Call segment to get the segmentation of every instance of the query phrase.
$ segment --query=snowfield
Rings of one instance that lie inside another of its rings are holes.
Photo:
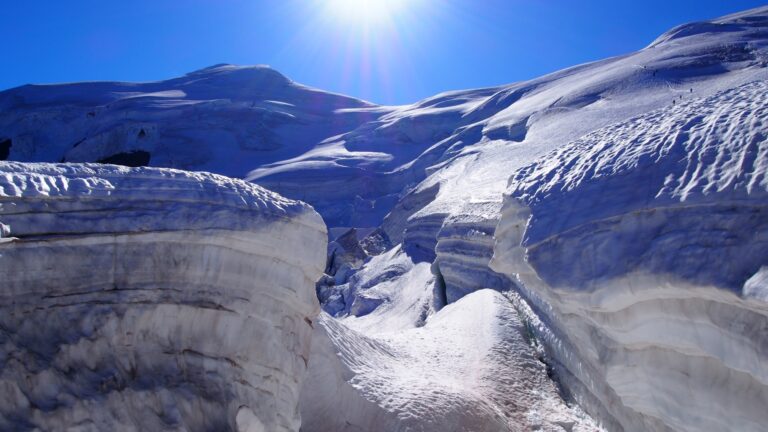
[[[296,330],[283,341],[306,355],[288,374],[279,405],[253,405],[240,416],[228,407],[209,418],[233,428],[277,425],[304,431],[530,431],[678,431],[763,430],[768,420],[768,116],[768,6],[705,22],[685,24],[669,31],[639,51],[567,69],[529,81],[497,87],[444,93],[407,106],[386,107],[301,86],[266,66],[217,65],[175,79],[150,83],[86,83],[24,86],[0,93],[0,158],[23,162],[98,162],[210,171],[256,183],[289,199],[216,175],[81,165],[1,164],[7,199],[32,203],[36,192],[78,196],[77,200],[37,203],[21,218],[3,200],[0,209],[0,265],[22,279],[45,264],[11,257],[24,243],[7,239],[25,232],[45,250],[73,233],[122,228],[131,239],[156,226],[173,232],[175,245],[200,244],[209,224],[238,233],[225,242],[257,242],[261,252],[250,265],[237,250],[221,256],[153,277],[185,280],[199,270],[241,290],[245,279],[271,294],[257,304],[295,318]],[[121,207],[108,185],[130,172],[142,186],[141,205]],[[71,285],[109,263],[85,265],[70,252],[47,251],[73,269],[57,279]],[[323,311],[314,321],[309,293],[287,302],[280,300],[295,286],[307,287],[320,277],[314,289]],[[176,416],[149,417],[147,427],[172,428],[199,414],[183,410]],[[2,385],[18,388],[21,365],[0,357]],[[18,181],[21,172],[36,179],[49,175],[85,177],[84,181]],[[17,336],[15,319],[0,328],[0,341],[24,342]],[[258,334],[240,339],[261,363]],[[31,410],[20,395],[11,397],[13,412]],[[292,198],[312,205],[329,228],[327,249],[322,220]],[[101,197],[81,215],[77,203],[92,195]],[[46,304],[52,300],[21,296],[18,305]],[[216,332],[177,342],[195,345]],[[258,261],[279,255],[268,271]],[[19,416],[0,410],[15,426]],[[56,399],[54,414],[69,406]],[[93,402],[113,407],[100,396]],[[227,294],[230,285],[214,285]]]

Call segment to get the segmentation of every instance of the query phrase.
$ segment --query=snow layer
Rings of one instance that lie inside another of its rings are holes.
[[[453,303],[467,294],[483,288],[493,288],[501,291],[510,288],[511,283],[508,278],[490,269],[488,265],[493,253],[494,233],[498,220],[494,215],[499,213],[500,206],[497,202],[485,203],[476,202],[465,205],[465,210],[456,212],[444,221],[438,234],[435,249],[436,258],[434,264],[435,271],[442,277],[445,287],[445,302]]]
[[[326,229],[320,217],[305,204],[285,199],[251,184],[210,174],[144,168],[132,169],[101,165],[55,165],[0,162],[0,217],[4,232],[0,244],[0,428],[4,430],[185,430],[294,431],[299,429],[298,401],[300,385],[307,368],[312,322],[319,310],[313,287],[325,264]]]
[[[768,142],[765,125],[768,120],[768,83],[761,81],[738,86],[706,98],[682,102],[594,132],[538,160],[513,176],[496,235],[497,239],[492,268],[517,278],[522,290],[555,332],[543,336],[563,369],[561,374],[590,412],[597,413],[615,430],[739,431],[763,431],[768,420],[768,307],[762,297],[768,252]]]

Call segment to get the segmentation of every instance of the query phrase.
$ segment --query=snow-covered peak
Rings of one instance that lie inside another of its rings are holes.
[[[350,108],[371,106],[371,104],[354,98],[325,92],[296,84],[279,72],[266,65],[241,66],[228,64],[218,64],[185,74],[181,77],[166,80],[136,83],[103,81],[59,84],[30,84],[0,92],[0,109],[18,109],[61,104],[88,105],[99,105],[119,101],[123,99],[143,97],[194,100],[227,99],[234,101],[256,101],[270,98],[290,103],[292,98],[308,99],[312,97],[319,98],[318,102],[331,105],[323,108]],[[311,96],[301,94],[310,92]]]
[[[187,73],[186,76],[198,76],[211,75],[236,71],[249,70],[262,73],[273,73],[282,76],[287,80],[284,76],[277,71],[273,69],[268,65],[264,64],[243,66],[226,63],[220,63],[206,67]]]
[[[299,85],[267,66],[214,65],[174,79],[148,83],[85,83],[22,87],[0,93],[0,156],[5,142],[10,160],[33,161],[111,162],[211,171],[256,182],[290,197],[305,200],[317,208],[331,227],[377,227],[406,195],[437,189],[436,197],[421,209],[391,216],[392,222],[418,214],[451,213],[466,202],[500,201],[509,168],[519,167],[560,145],[598,129],[683,100],[705,97],[740,84],[764,78],[768,57],[764,7],[716,20],[682,26],[665,34],[645,50],[570,68],[529,81],[490,88],[446,92],[410,105],[384,108],[360,100]]]
[[[651,48],[681,40],[682,39],[702,35],[724,33],[735,33],[741,36],[750,35],[756,36],[759,33],[763,33],[768,27],[768,6],[764,6],[725,16],[715,20],[688,23],[678,26],[664,33],[648,46]]]
[[[387,110],[360,100],[307,87],[293,82],[278,72],[266,66],[215,65],[174,79],[144,83],[98,82],[46,85],[28,85],[0,92],[0,158],[21,161],[64,162],[101,162],[137,166],[154,166],[209,171],[241,178],[254,168],[301,155],[326,138],[347,132],[383,114]]]

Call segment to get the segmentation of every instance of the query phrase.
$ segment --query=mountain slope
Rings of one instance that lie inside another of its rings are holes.
[[[266,67],[213,66],[180,78],[151,83],[87,83],[20,87],[0,93],[0,142],[10,143],[8,159],[23,161],[107,161],[211,171],[239,178],[247,178],[292,198],[304,199],[318,209],[330,226],[376,227],[406,192],[415,193],[438,182],[443,191],[430,213],[466,200],[497,200],[506,180],[500,167],[516,166],[589,131],[686,98],[701,97],[742,82],[757,79],[766,59],[764,9],[705,23],[689,24],[670,31],[642,51],[568,69],[527,82],[493,88],[445,93],[405,107],[380,107],[358,100],[303,87]],[[431,175],[435,170],[462,181],[458,186]]]
[[[768,396],[768,352],[765,271],[768,260],[768,129],[768,85],[762,80],[648,113],[633,119],[595,131],[539,159],[513,176],[498,228],[492,268],[516,279],[516,286],[533,304],[549,327],[538,332],[547,342],[562,379],[593,412],[604,411],[600,418],[615,420],[617,430],[758,431],[764,429]]]
[[[97,82],[51,85],[27,85],[0,93],[0,142],[7,146],[5,159],[20,161],[65,162],[105,162],[136,166],[150,166],[209,171],[243,179],[253,168],[302,155],[326,138],[349,131],[387,111],[370,103],[301,86],[265,66],[242,67],[227,65],[217,65],[172,80],[144,83]]]

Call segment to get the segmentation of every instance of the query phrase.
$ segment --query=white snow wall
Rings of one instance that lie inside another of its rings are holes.
[[[0,430],[60,430],[71,427],[83,430],[298,431],[298,395],[307,366],[312,326],[319,309],[313,286],[324,268],[327,237],[324,221],[308,205],[283,198],[254,185],[211,174],[161,169],[131,169],[112,166],[0,163],[0,221],[4,226],[0,244]]]
[[[702,99],[679,104],[591,133],[528,166],[512,177],[498,228],[492,268],[513,277],[548,326],[539,328],[539,336],[547,343],[562,381],[588,411],[604,422],[609,430],[644,431],[761,431],[768,425],[768,288],[768,143],[765,124],[768,119],[768,83],[755,82]]]

